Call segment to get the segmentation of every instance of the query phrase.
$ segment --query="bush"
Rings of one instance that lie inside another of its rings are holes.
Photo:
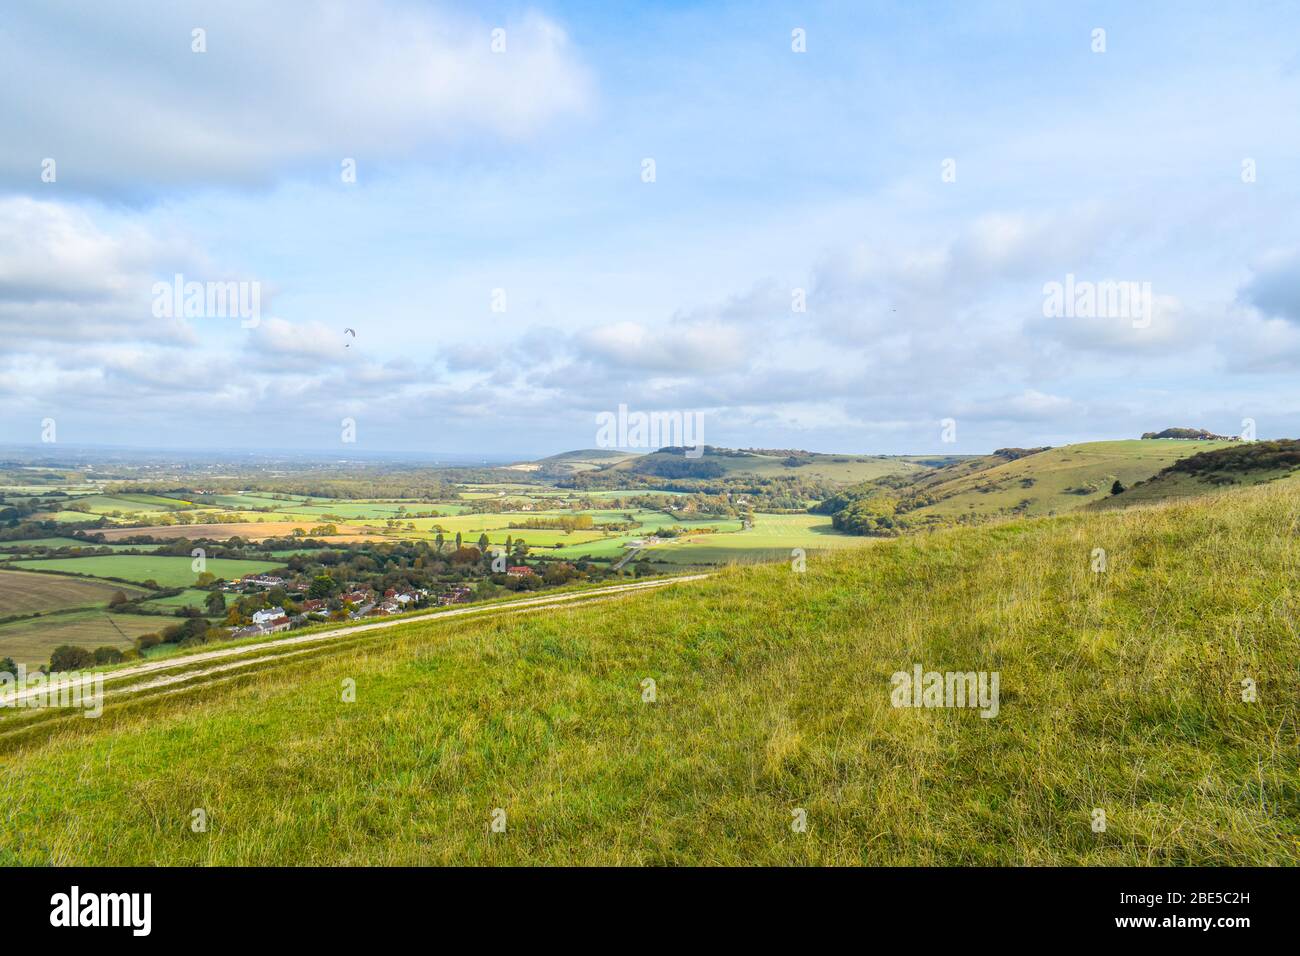
[[[112,646],[102,646],[95,649],[93,653],[93,657],[95,665],[102,665],[119,663],[123,661],[124,656],[122,651]]]
[[[52,652],[50,660],[50,672],[60,672],[85,669],[91,667],[95,662],[93,653],[85,648],[68,645],[61,645]]]
[[[162,642],[160,635],[156,633],[149,633],[138,636],[136,640],[136,651],[142,652],[156,646]]]

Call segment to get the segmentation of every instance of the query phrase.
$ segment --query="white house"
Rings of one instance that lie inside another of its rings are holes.
[[[254,624],[260,625],[285,616],[285,611],[280,607],[275,607],[265,610],[256,611],[253,615],[253,620]]]

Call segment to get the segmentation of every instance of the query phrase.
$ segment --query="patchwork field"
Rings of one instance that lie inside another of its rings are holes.
[[[146,592],[128,585],[19,571],[0,569],[0,617],[56,611],[66,609],[106,605],[115,592],[122,591],[132,598]]]

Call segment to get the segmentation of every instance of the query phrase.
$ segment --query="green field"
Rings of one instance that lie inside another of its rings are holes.
[[[24,549],[38,547],[53,549],[65,548],[73,548],[89,550],[96,550],[106,548],[114,552],[129,551],[150,551],[154,546],[148,545],[134,545],[104,544],[84,541],[70,538],[50,538],[32,539],[20,541],[0,542],[0,552],[11,553],[17,551],[20,547]]]
[[[180,587],[193,584],[198,575],[191,569],[192,559],[188,557],[141,555],[109,555],[79,558],[29,559],[11,562],[15,567],[91,576],[117,578],[132,582],[156,581],[161,587]],[[219,559],[207,559],[206,570],[220,578],[235,579],[245,574],[264,572],[283,566],[270,561]]]
[[[1300,489],[1291,483],[1256,487],[1205,501],[941,532],[815,557],[802,575],[783,565],[728,569],[714,578],[585,608],[444,623],[419,622],[187,696],[163,695],[95,721],[70,721],[49,737],[11,744],[2,760],[6,808],[23,825],[0,830],[0,861],[32,864],[886,864],[1294,865],[1300,858],[1300,634],[1300,557],[1292,530]],[[999,672],[1000,711],[990,720],[971,710],[891,707],[891,675],[916,663],[933,670]],[[188,827],[193,807],[205,807],[212,825],[204,835]],[[340,682],[357,679],[356,703],[341,703]],[[1105,574],[1090,569],[1095,546],[1110,554]],[[508,814],[504,835],[487,826],[497,806]],[[789,826],[796,807],[807,811],[807,833]],[[641,699],[646,677],[656,680],[656,702]],[[1242,679],[1258,687],[1258,700],[1242,701]],[[1104,833],[1090,826],[1096,807],[1107,813]]]
[[[791,561],[793,549],[800,548],[809,553],[820,550],[860,547],[871,544],[878,539],[841,534],[833,529],[830,517],[818,515],[781,515],[757,514],[752,529],[725,534],[714,534],[678,539],[654,547],[649,553],[654,560],[680,564],[722,564],[735,562],[772,561]]]

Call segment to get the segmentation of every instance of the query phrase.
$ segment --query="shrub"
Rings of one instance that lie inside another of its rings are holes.
[[[93,657],[95,665],[102,665],[120,663],[124,658],[123,652],[115,647],[109,646],[102,646],[95,649],[93,653]]]
[[[61,645],[52,652],[50,660],[50,672],[60,672],[84,669],[94,665],[94,656],[91,651],[85,648],[68,645]]]

